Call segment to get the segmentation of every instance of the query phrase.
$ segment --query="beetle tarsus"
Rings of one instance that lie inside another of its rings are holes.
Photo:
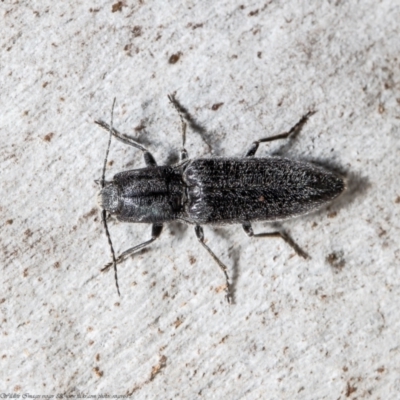
[[[313,110],[305,114],[289,131],[276,135],[264,138],[258,140],[253,142],[250,148],[244,157],[253,157],[258,149],[260,143],[270,142],[275,140],[284,139],[299,132],[310,116],[317,112]]]
[[[223,273],[224,273],[226,282],[225,292],[228,303],[231,303],[232,298],[231,297],[231,287],[229,281],[229,277],[227,272],[227,268],[226,266],[205,243],[204,240],[204,232],[202,227],[196,224],[195,228],[195,232],[197,237],[199,241],[211,256],[220,268]]]
[[[308,254],[300,248],[300,246],[295,243],[293,239],[285,232],[281,231],[270,232],[266,232],[255,234],[254,233],[250,222],[242,223],[242,226],[246,234],[250,237],[258,238],[267,237],[279,237],[283,239],[296,253],[298,255],[305,259],[310,258]]]

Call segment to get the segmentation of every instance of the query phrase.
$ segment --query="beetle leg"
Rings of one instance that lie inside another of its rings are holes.
[[[131,255],[146,247],[156,240],[160,235],[162,231],[163,225],[161,224],[153,224],[152,227],[151,239],[133,247],[123,252],[116,260],[117,264],[122,262]],[[113,264],[114,263],[108,263],[101,271],[103,272],[109,269]]]
[[[286,232],[277,231],[273,232],[267,232],[255,234],[254,233],[250,222],[246,222],[242,224],[242,226],[246,234],[250,237],[279,237],[283,239],[288,245],[292,247],[295,252],[300,256],[306,259],[310,256],[300,248],[290,237]]]
[[[226,283],[226,289],[225,287],[226,297],[228,303],[231,303],[232,298],[231,297],[231,293],[229,279],[227,272],[227,268],[219,259],[214,253],[204,242],[204,232],[202,227],[196,224],[195,228],[195,232],[197,237],[199,241],[202,245],[207,251],[218,265],[224,274],[225,275]]]
[[[108,124],[101,120],[98,120],[94,122],[101,127],[109,132],[111,131],[113,136],[118,140],[125,144],[129,145],[142,151],[143,153],[145,162],[147,166],[156,166],[157,164],[152,154],[143,146],[138,143],[133,139],[119,132],[115,128],[111,128]]]
[[[302,117],[290,130],[281,134],[261,139],[254,142],[253,143],[248,151],[245,156],[245,157],[249,157],[254,156],[258,148],[260,143],[268,142],[276,140],[288,138],[291,135],[298,132],[306,122],[311,115],[315,113],[315,111],[310,111]]]
[[[182,142],[181,157],[181,161],[183,161],[188,158],[188,154],[186,149],[185,148],[186,138],[186,134],[187,124],[184,119],[185,119],[185,116],[181,108],[177,102],[174,96],[175,95],[168,95],[168,98],[180,117],[182,128]]]

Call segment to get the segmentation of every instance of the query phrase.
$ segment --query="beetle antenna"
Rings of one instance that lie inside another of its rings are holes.
[[[117,270],[117,265],[115,253],[112,243],[107,223],[107,214],[106,210],[102,210],[102,220],[108,241],[110,247],[112,258],[112,262],[114,270],[115,277],[115,281],[118,294],[120,296],[118,281]],[[114,98],[112,106],[111,115],[111,121],[109,130],[110,134],[103,168],[101,183],[101,187],[104,188],[105,184],[105,174],[107,163],[108,156],[110,148],[111,141],[113,129],[113,117],[114,109],[116,98]]]

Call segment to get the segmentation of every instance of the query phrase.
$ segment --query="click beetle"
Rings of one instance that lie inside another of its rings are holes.
[[[198,240],[214,260],[225,275],[225,288],[227,301],[231,302],[231,292],[227,268],[205,242],[202,225],[240,224],[247,235],[251,237],[280,237],[302,257],[307,258],[307,254],[283,231],[254,233],[251,224],[254,220],[270,222],[279,221],[306,214],[333,200],[345,190],[345,181],[334,173],[308,162],[297,161],[280,157],[255,157],[259,144],[286,138],[299,131],[314,111],[307,112],[288,132],[256,140],[242,158],[213,157],[189,159],[185,147],[187,123],[187,115],[174,96],[167,96],[179,114],[182,126],[182,145],[179,164],[172,166],[158,166],[152,154],[144,147],[132,138],[118,132],[113,126],[113,110],[110,125],[100,120],[95,122],[110,133],[101,182],[101,189],[98,196],[99,204],[102,209],[102,219],[111,250],[112,260],[103,270],[114,267],[116,287],[120,294],[117,276],[117,265],[131,255],[154,242],[161,234],[164,223],[176,220],[193,225]],[[120,221],[152,224],[151,239],[126,250],[116,258],[107,224],[108,213],[114,216]],[[112,137],[143,152],[146,168],[129,170],[115,174],[112,181],[105,181],[105,172]]]

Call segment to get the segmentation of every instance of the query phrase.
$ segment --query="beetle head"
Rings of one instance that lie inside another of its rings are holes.
[[[112,214],[117,212],[119,207],[119,192],[117,187],[112,182],[108,182],[98,193],[98,204],[102,209],[107,211]]]

